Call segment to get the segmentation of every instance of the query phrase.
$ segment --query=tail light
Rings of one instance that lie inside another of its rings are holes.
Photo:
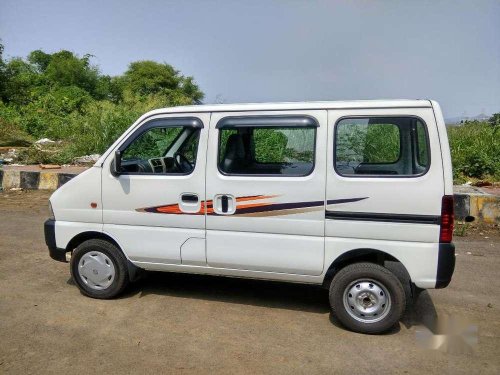
[[[450,243],[452,240],[454,224],[454,203],[453,196],[447,195],[442,198],[441,216],[440,237],[440,243]]]

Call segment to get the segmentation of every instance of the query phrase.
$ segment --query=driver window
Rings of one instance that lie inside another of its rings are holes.
[[[139,135],[122,153],[122,160],[147,159],[162,157],[167,149],[178,136],[182,130],[182,128],[168,127],[170,128],[153,128]]]
[[[158,174],[189,174],[194,170],[200,130],[190,127],[184,127],[180,126],[176,127],[168,126],[170,127],[155,127],[147,130],[132,141],[122,153],[121,168],[123,173]]]
[[[194,132],[187,140],[183,146],[182,151],[182,153],[188,161],[194,165],[194,164],[196,160],[198,145],[198,140],[199,130],[198,132]]]

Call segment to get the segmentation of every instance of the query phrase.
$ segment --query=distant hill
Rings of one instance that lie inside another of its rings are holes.
[[[445,118],[445,123],[448,125],[454,125],[462,123],[462,121],[467,121],[465,120],[472,121],[476,120],[479,121],[484,121],[488,120],[491,116],[492,115],[487,115],[483,113],[480,114],[475,116],[468,116],[464,115],[462,116],[449,118]]]

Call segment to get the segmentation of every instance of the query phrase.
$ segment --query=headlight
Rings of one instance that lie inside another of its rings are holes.
[[[52,206],[50,201],[48,202],[49,214],[49,219],[55,220],[55,218]]]

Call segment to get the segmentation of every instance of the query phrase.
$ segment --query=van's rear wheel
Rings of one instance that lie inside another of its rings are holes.
[[[379,265],[371,263],[356,263],[347,266],[339,271],[331,281],[329,297],[332,310],[334,314],[345,327],[357,332],[374,334],[386,331],[395,325],[399,320],[404,311],[406,299],[403,287],[397,277],[387,269]]]
[[[122,292],[128,284],[129,280],[126,258],[116,246],[104,240],[96,239],[92,239],[84,242],[75,249],[71,258],[71,262],[70,267],[72,276],[78,287],[84,294],[93,298],[104,299],[112,298]]]

